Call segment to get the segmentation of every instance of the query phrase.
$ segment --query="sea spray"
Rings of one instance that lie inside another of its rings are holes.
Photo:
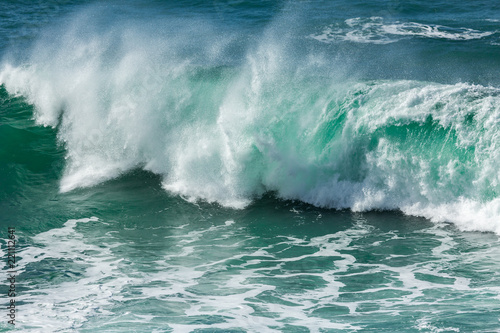
[[[376,210],[397,210],[439,221],[450,221],[465,229],[500,232],[500,201],[499,146],[500,91],[496,88],[464,83],[446,84],[412,80],[363,80],[341,74],[342,61],[329,59],[326,54],[313,48],[304,52],[299,46],[312,40],[305,34],[300,41],[283,33],[283,24],[274,24],[259,38],[245,42],[228,33],[220,36],[214,26],[196,19],[158,23],[155,27],[112,22],[98,28],[91,28],[92,16],[87,13],[61,29],[61,35],[48,34],[36,43],[28,61],[22,63],[4,62],[0,74],[0,81],[10,94],[21,94],[35,107],[35,120],[42,125],[57,127],[59,141],[65,145],[67,162],[60,186],[62,192],[95,185],[140,167],[162,176],[164,189],[194,201],[200,199],[240,209],[267,191],[273,191],[281,198],[300,200],[317,206],[357,211]],[[172,33],[172,26],[180,24],[185,28]]]

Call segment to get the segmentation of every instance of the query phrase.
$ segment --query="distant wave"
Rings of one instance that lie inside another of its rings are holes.
[[[444,39],[458,41],[480,39],[497,33],[497,31],[489,31],[483,32],[467,28],[454,28],[438,25],[423,24],[414,22],[402,22],[386,23],[383,18],[379,17],[362,18],[358,17],[345,20],[344,24],[336,24],[325,27],[321,33],[311,35],[310,37],[322,42],[328,43],[338,41],[347,41],[359,43],[385,44],[397,42],[404,37],[416,37],[436,39]]]
[[[23,95],[36,108],[35,119],[41,125],[57,127],[59,140],[67,150],[67,164],[61,182],[62,192],[95,185],[135,168],[142,168],[163,176],[164,189],[192,200],[202,200],[240,209],[267,191],[273,191],[282,198],[297,199],[317,206],[358,211],[389,209],[426,217],[434,221],[452,221],[462,229],[500,232],[500,89],[462,83],[453,85],[403,80],[356,81],[330,74],[332,64],[315,57],[295,57],[293,50],[273,34],[264,35],[257,47],[251,47],[241,63],[228,65],[231,54],[231,40],[205,25],[175,26],[177,33],[157,34],[151,25],[133,26],[112,25],[102,30],[93,30],[87,19],[81,19],[59,36],[40,40],[26,63],[5,62],[0,71],[0,81],[10,93]],[[377,17],[363,23],[359,18],[347,22],[353,28],[373,25],[394,35],[410,34],[455,39],[480,38],[486,34],[466,29],[453,31],[415,24],[384,25]]]

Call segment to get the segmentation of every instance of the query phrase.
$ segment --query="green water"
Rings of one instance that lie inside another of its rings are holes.
[[[500,245],[499,102],[499,6],[491,0],[480,3],[365,1],[358,2],[200,1],[185,0],[173,2],[133,1],[88,4],[81,1],[47,1],[33,4],[6,0],[0,7],[0,250],[5,264],[0,331],[32,332],[500,332]],[[16,227],[16,296],[9,295],[8,227]],[[8,322],[7,303],[16,301],[15,326]]]

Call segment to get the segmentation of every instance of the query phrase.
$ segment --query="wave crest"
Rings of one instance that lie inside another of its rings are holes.
[[[40,41],[29,61],[19,65],[5,63],[0,72],[0,81],[11,94],[21,94],[36,107],[36,119],[40,124],[59,127],[58,137],[67,150],[67,164],[61,183],[61,191],[95,185],[137,167],[162,175],[164,189],[194,200],[201,199],[236,208],[245,207],[255,197],[272,190],[283,198],[301,200],[318,206],[359,211],[378,209],[399,209],[408,214],[424,216],[434,221],[452,221],[464,229],[500,232],[500,194],[499,152],[500,90],[466,83],[451,85],[404,80],[355,82],[332,74],[331,64],[314,55],[297,59],[288,44],[269,34],[255,47],[251,47],[241,63],[228,63],[233,46],[231,39],[217,39],[215,31],[204,27],[196,28],[198,44],[190,48],[185,45],[188,36],[156,35],[146,28],[124,29],[112,27],[102,33],[89,32],[81,27],[70,30],[57,41]]]

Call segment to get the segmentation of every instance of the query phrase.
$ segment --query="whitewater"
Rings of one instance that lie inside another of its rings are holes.
[[[24,96],[35,108],[34,118],[38,124],[57,128],[59,141],[66,149],[66,166],[59,186],[62,192],[95,185],[139,168],[161,175],[163,189],[192,201],[202,200],[240,209],[267,192],[274,192],[279,198],[299,200],[321,207],[359,211],[380,210],[400,210],[406,214],[425,217],[435,222],[454,222],[460,229],[500,232],[500,155],[499,151],[500,90],[494,87],[467,83],[446,84],[414,80],[362,80],[344,72],[341,59],[329,59],[326,52],[301,50],[304,46],[291,37],[279,37],[288,27],[290,18],[282,18],[262,32],[262,37],[244,44],[231,34],[218,35],[208,21],[195,24],[191,21],[154,22],[168,33],[153,32],[151,27],[117,21],[102,27],[89,12],[77,16],[64,26],[63,34],[46,33],[35,45],[25,61],[4,60],[0,72],[0,82],[10,94]],[[170,34],[173,25],[182,25],[182,33]],[[231,59],[235,49],[242,55]]]

